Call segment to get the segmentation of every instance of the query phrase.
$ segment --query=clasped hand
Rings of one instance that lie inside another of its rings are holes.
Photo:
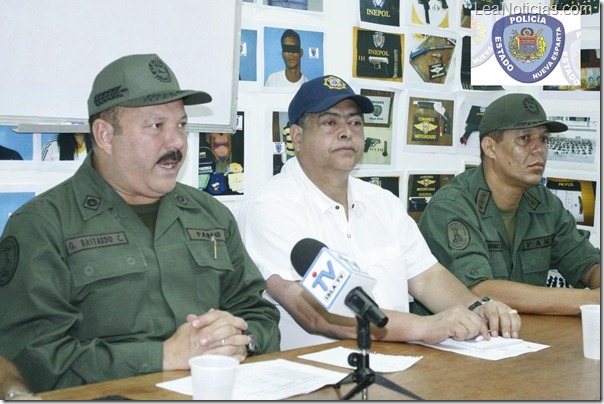
[[[164,342],[163,370],[189,369],[188,360],[192,357],[204,354],[213,354],[231,356],[241,362],[247,355],[247,345],[250,341],[250,337],[244,334],[248,326],[244,319],[234,316],[227,312],[212,309],[206,313],[198,316],[189,313],[185,323],[181,325],[173,335]]]

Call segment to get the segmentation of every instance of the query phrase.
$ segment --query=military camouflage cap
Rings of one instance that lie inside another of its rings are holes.
[[[115,106],[138,107],[166,103],[182,99],[185,105],[209,103],[212,99],[208,93],[201,91],[181,90],[176,77],[168,65],[157,54],[141,54],[124,56],[107,65],[96,77],[88,101],[88,112],[91,116]]]
[[[479,125],[479,131],[481,139],[490,132],[496,130],[521,129],[545,125],[551,133],[564,132],[569,128],[564,123],[548,120],[544,111],[540,103],[532,96],[528,94],[516,93],[512,93],[503,96],[494,101],[487,107]]]

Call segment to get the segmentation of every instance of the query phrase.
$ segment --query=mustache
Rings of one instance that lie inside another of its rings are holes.
[[[179,150],[170,150],[164,154],[160,157],[157,163],[168,162],[173,162],[178,163],[182,160],[183,156],[181,151]]]

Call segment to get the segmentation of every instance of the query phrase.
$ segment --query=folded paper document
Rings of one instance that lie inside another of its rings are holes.
[[[521,354],[538,351],[549,347],[550,346],[525,341],[521,339],[494,337],[489,340],[480,339],[463,341],[459,341],[449,338],[438,344],[429,344],[417,341],[413,343],[460,354],[490,360],[497,360],[521,355]]]

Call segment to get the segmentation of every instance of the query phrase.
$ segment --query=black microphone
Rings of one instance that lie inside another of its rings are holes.
[[[301,240],[293,247],[290,258],[296,272],[303,277],[301,284],[328,312],[335,314],[351,317],[351,314],[363,320],[369,321],[381,329],[388,323],[388,318],[379,308],[375,301],[365,292],[363,288],[370,290],[375,286],[376,280],[364,272],[349,258],[330,249],[324,244],[317,240],[310,238],[306,238]]]

